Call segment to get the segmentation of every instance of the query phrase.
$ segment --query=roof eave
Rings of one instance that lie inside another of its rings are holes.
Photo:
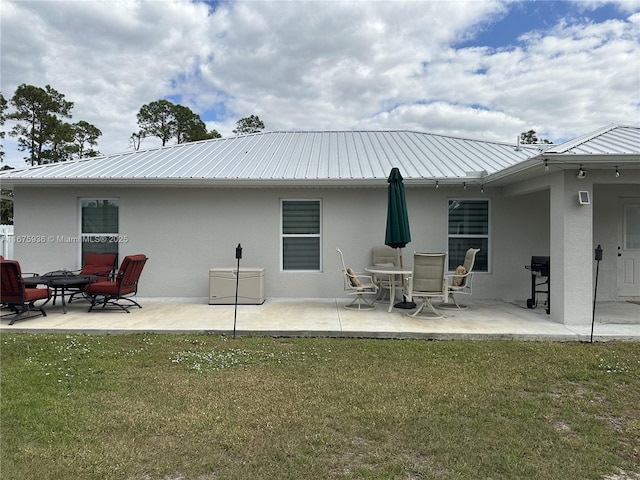
[[[566,170],[586,166],[593,168],[629,167],[640,168],[640,154],[613,154],[605,155],[583,154],[579,155],[561,154],[552,154],[545,153],[515,165],[489,175],[485,180],[486,185],[492,184],[501,185],[521,178],[525,175],[532,174],[536,175],[541,174],[545,171],[545,166],[554,167],[554,169]]]
[[[518,178],[539,167],[544,164],[543,158],[538,156],[524,161],[512,166],[496,172],[489,175],[485,178],[484,183],[486,185],[496,184],[497,185],[501,185],[513,179]]]
[[[568,167],[581,164],[608,166],[617,164],[622,165],[634,164],[640,162],[640,153],[615,153],[591,154],[549,153],[544,153],[541,157],[547,160],[549,164],[560,165],[565,165]]]
[[[159,187],[210,187],[223,188],[246,187],[262,188],[281,187],[333,187],[374,186],[387,185],[386,179],[262,179],[258,180],[252,179],[228,178],[218,179],[196,178],[131,178],[107,179],[103,178],[91,179],[17,179],[3,180],[1,188],[10,189],[17,187],[104,187],[110,188],[115,187],[148,188]]]
[[[252,179],[230,178],[217,179],[195,178],[129,178],[107,179],[103,178],[89,179],[54,179],[14,178],[2,181],[2,188],[11,190],[16,187],[119,187],[142,188],[165,187],[232,188],[236,187],[253,188],[347,188],[387,187],[388,183],[386,178],[353,178],[319,179],[304,178],[294,179]],[[438,185],[443,186],[479,185],[485,183],[486,171],[478,174],[456,177],[438,177],[404,178],[404,184],[409,187]]]

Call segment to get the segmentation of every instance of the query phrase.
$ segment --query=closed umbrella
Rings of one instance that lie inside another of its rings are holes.
[[[400,268],[402,268],[402,256],[401,249],[405,247],[411,240],[403,178],[398,168],[394,166],[388,178],[388,200],[387,223],[385,239],[385,244],[395,249],[398,249]],[[412,302],[407,302],[405,297],[405,300],[394,305],[398,308],[413,308],[417,305]]]

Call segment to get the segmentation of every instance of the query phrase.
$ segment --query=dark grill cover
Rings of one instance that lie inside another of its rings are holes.
[[[550,256],[532,256],[531,259],[530,270],[533,272],[538,272],[542,276],[549,276],[550,270]]]

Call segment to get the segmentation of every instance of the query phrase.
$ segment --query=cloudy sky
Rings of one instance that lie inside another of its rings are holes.
[[[163,98],[190,107],[212,128],[229,137],[239,119],[254,114],[263,119],[267,130],[305,130],[404,129],[513,142],[522,131],[533,129],[542,137],[558,143],[611,123],[640,124],[640,0],[614,1],[518,1],[488,0],[454,1],[267,1],[211,2],[179,0],[38,0],[1,0],[1,93],[10,100],[18,85],[52,86],[74,104],[72,121],[86,120],[102,130],[98,148],[103,154],[129,150],[129,135],[138,130],[136,115],[142,105]],[[26,166],[13,137],[4,138],[5,164]],[[145,139],[142,148],[158,145],[151,139]]]

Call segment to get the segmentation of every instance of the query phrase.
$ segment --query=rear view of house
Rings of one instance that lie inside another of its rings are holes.
[[[387,178],[393,166],[399,168],[404,178],[412,240],[406,252],[448,252],[448,271],[461,264],[468,247],[480,248],[475,265],[474,298],[524,300],[531,295],[530,271],[524,269],[534,255],[550,257],[551,300],[549,315],[560,323],[590,323],[595,270],[593,256],[596,245],[603,246],[598,297],[605,300],[640,299],[640,126],[611,125],[561,145],[517,145],[406,131],[269,132],[197,142],[1,172],[2,187],[14,189],[15,256],[28,272],[81,268],[84,253],[110,251],[122,257],[143,252],[149,257],[140,296],[209,298],[209,269],[235,267],[235,247],[241,242],[243,250],[242,266],[264,270],[265,297],[336,297],[342,295],[341,267],[334,251],[338,246],[356,266],[369,264],[372,248],[384,244]]]

